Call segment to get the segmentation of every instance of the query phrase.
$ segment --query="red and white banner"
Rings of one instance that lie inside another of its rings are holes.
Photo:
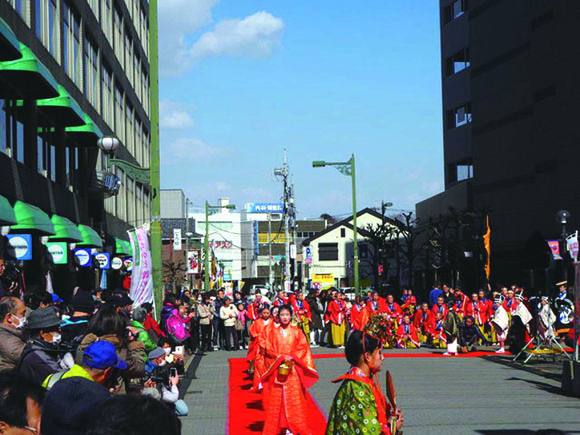
[[[134,261],[131,280],[130,297],[134,302],[134,306],[141,305],[146,302],[153,303],[153,288],[152,261],[149,242],[149,235],[143,226],[128,232],[134,255]]]

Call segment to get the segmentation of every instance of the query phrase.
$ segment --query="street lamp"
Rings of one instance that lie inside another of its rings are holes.
[[[561,237],[561,251],[563,271],[563,277],[566,282],[567,280],[567,273],[566,256],[565,254],[567,250],[566,237],[567,239],[567,231],[566,226],[571,216],[570,212],[564,209],[560,210],[556,213],[556,221],[562,226]]]
[[[210,205],[206,200],[205,205],[205,227],[204,250],[204,290],[205,292],[209,291],[210,281],[210,269],[209,246],[209,221],[210,211],[213,211],[223,209],[227,209],[231,210],[235,209],[235,205],[230,204],[224,205],[220,205],[216,206]]]
[[[356,198],[356,180],[355,157],[353,153],[347,162],[340,162],[312,161],[312,167],[317,168],[328,166],[333,166],[342,174],[351,177],[352,185],[352,196],[353,218],[353,249],[354,265],[353,270],[354,274],[355,294],[360,294],[359,273],[358,237]]]

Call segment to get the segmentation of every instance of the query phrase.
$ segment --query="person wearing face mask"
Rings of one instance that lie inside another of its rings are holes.
[[[14,369],[17,365],[23,350],[26,344],[26,332],[24,328],[26,324],[26,305],[19,299],[11,296],[0,299],[0,370],[9,369]]]
[[[364,331],[355,330],[350,335],[345,348],[345,356],[351,367],[348,373],[331,382],[343,382],[335,396],[330,410],[326,435],[343,434],[366,433],[392,435],[390,419],[396,419],[396,430],[398,434],[403,424],[403,418],[400,410],[393,412],[375,379],[382,367],[384,359],[383,354],[383,344],[388,338],[388,331],[390,324],[386,314],[379,314],[372,317],[367,324]]]
[[[18,371],[24,376],[35,383],[40,384],[50,375],[57,372],[61,369],[59,362],[59,358],[61,354],[58,346],[61,341],[60,327],[61,321],[52,307],[48,307],[35,310],[31,312],[28,318],[27,327],[29,334],[29,340],[21,355],[18,365]]]

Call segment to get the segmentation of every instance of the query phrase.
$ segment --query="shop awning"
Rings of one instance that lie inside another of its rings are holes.
[[[18,232],[36,232],[45,235],[55,235],[54,225],[46,213],[39,208],[21,201],[16,201],[14,207],[14,211],[16,218],[18,224],[11,226],[11,231]]]
[[[0,61],[9,61],[19,59],[23,56],[21,55],[19,48],[19,42],[14,34],[11,29],[4,20],[0,19]]]
[[[56,81],[45,66],[40,62],[28,47],[20,43],[20,51],[23,57],[17,60],[0,62],[0,77],[12,85],[10,86],[0,86],[0,98],[45,99],[59,97],[58,86]]]
[[[82,242],[77,244],[77,247],[82,247],[101,248],[103,247],[102,240],[98,233],[90,227],[85,225],[78,225],[78,229],[82,236]]]
[[[84,125],[80,126],[72,127],[67,127],[64,131],[68,134],[74,135],[75,140],[81,145],[86,146],[97,146],[97,140],[105,135],[102,132],[86,113],[84,116]]]
[[[82,234],[74,223],[68,219],[58,215],[53,215],[51,219],[56,233],[56,234],[48,238],[52,241],[64,241],[74,243],[83,241]]]
[[[0,195],[0,226],[13,225],[17,223],[14,210],[7,199]]]
[[[130,243],[121,239],[117,238],[115,238],[115,244],[116,242],[115,251],[117,255],[127,256],[131,256],[131,248]]]
[[[85,125],[84,114],[77,102],[72,98],[62,86],[58,85],[59,96],[54,98],[38,100],[37,105],[41,113],[47,115],[38,117],[38,126],[44,126],[71,127]]]

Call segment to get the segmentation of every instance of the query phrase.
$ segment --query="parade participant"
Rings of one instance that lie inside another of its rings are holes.
[[[507,296],[506,300],[502,304],[504,308],[511,318],[511,316],[517,307],[518,303],[518,301],[515,297],[515,291],[514,289],[511,289],[507,290]]]
[[[308,338],[310,333],[310,324],[312,317],[310,310],[310,306],[308,302],[304,298],[304,294],[298,290],[292,304],[298,324]]]
[[[469,301],[468,297],[458,288],[454,291],[454,298],[455,302],[451,309],[462,319],[466,316],[466,308]]]
[[[369,308],[370,313],[375,314],[379,313],[386,312],[385,300],[379,296],[379,294],[375,291],[371,292],[371,297],[367,303],[367,307]]]
[[[394,298],[392,294],[389,294],[387,297],[385,312],[391,316],[391,318],[393,318],[400,322],[403,312],[399,304],[394,301]]]
[[[379,314],[372,317],[367,324],[364,332],[355,330],[350,336],[345,351],[347,361],[352,365],[348,373],[334,380],[334,383],[343,382],[336,394],[331,407],[326,431],[326,435],[347,435],[359,433],[367,433],[391,435],[389,418],[396,417],[396,427],[399,431],[403,424],[403,418],[400,409],[393,415],[391,408],[381,390],[380,385],[375,381],[382,367],[384,358],[382,352],[384,343],[390,328],[390,320],[386,314]]]
[[[417,330],[418,337],[422,343],[426,343],[430,335],[431,328],[433,321],[433,313],[429,308],[429,304],[426,302],[424,302],[415,314],[414,319],[414,325]]]
[[[443,296],[439,296],[437,300],[437,304],[433,306],[432,311],[433,315],[437,315],[436,314],[441,312],[443,320],[446,317],[449,309],[445,303],[445,299]]]
[[[404,315],[402,319],[402,323],[397,330],[397,347],[402,348],[420,348],[420,341],[417,335],[417,330],[413,324],[411,324],[409,315]]]
[[[568,299],[567,290],[567,281],[563,281],[556,284],[559,288],[559,292],[556,298],[556,299],[563,300]]]
[[[485,290],[481,289],[478,292],[478,301],[482,304],[481,313],[482,317],[486,318],[485,322],[486,326],[484,332],[488,332],[488,336],[491,335],[489,330],[491,329],[489,323],[491,316],[493,312],[493,301],[487,297]]]
[[[444,322],[445,316],[440,312],[436,312],[436,313],[430,328],[430,337],[431,343],[435,348],[442,349],[447,347],[447,339],[444,328]]]
[[[346,308],[343,301],[339,298],[338,294],[335,290],[332,294],[332,299],[328,305],[327,309],[328,319],[331,325],[331,330],[332,344],[336,347],[344,348],[344,343],[346,327],[346,320],[345,316],[346,312]]]
[[[441,295],[442,297],[443,295],[445,305],[447,305],[449,302],[454,300],[454,293],[452,288],[445,284],[442,286],[443,291]]]
[[[289,303],[289,300],[286,294],[283,290],[279,290],[277,293],[277,297],[275,299],[273,303],[274,306],[281,306]]]
[[[371,314],[368,308],[365,304],[363,300],[360,296],[356,296],[355,300],[350,312],[350,320],[351,330],[357,330],[362,331],[366,325],[371,315]]]
[[[538,313],[539,320],[538,325],[538,333],[542,338],[546,339],[554,337],[554,331],[553,326],[557,319],[555,315],[551,309],[549,304],[549,300],[547,296],[542,296],[540,303],[541,307]]]
[[[262,306],[259,310],[259,318],[249,327],[250,341],[246,358],[249,362],[250,366],[248,372],[253,375],[255,363],[259,346],[259,338],[267,325],[271,323],[270,310],[268,306]],[[258,376],[254,376],[254,382],[257,387]]]
[[[496,336],[500,346],[496,353],[505,353],[505,342],[507,338],[508,334],[509,326],[509,317],[507,312],[502,303],[502,301],[500,298],[496,298],[494,302],[494,311],[491,320],[491,322],[495,329]]]
[[[465,312],[467,316],[471,316],[474,320],[475,325],[479,328],[482,334],[484,334],[485,326],[488,320],[487,317],[487,306],[482,302],[481,302],[477,293],[473,293],[472,297],[470,302],[466,304]]]
[[[447,350],[443,355],[450,356],[456,356],[458,351],[458,343],[459,331],[461,320],[458,314],[450,309],[443,323],[443,327],[446,335],[447,345]],[[450,306],[453,302],[449,302]]]
[[[459,344],[461,353],[473,352],[477,350],[475,347],[481,343],[487,343],[487,340],[476,323],[474,318],[470,315],[467,315],[464,320],[462,327],[460,328],[459,337]]]
[[[268,369],[261,375],[261,381],[264,387],[263,396],[263,403],[266,414],[266,418],[263,431],[264,435],[278,435],[284,428],[295,434],[307,435],[312,433],[311,427],[306,419],[308,414],[306,395],[306,389],[312,386],[318,379],[308,341],[301,330],[291,325],[293,312],[290,305],[282,305],[279,310],[280,328],[267,328],[260,338],[260,349],[259,354],[260,364]]]
[[[413,314],[415,311],[417,305],[417,301],[415,296],[412,294],[412,290],[408,288],[407,292],[407,296],[401,308],[405,311],[407,309]]]
[[[523,300],[524,298],[522,293],[518,293],[516,297],[520,302],[516,308],[512,316],[512,325],[510,329],[510,346],[509,351],[515,355],[519,354],[524,347],[532,345],[531,337],[529,333],[529,325],[532,319],[532,316]]]

